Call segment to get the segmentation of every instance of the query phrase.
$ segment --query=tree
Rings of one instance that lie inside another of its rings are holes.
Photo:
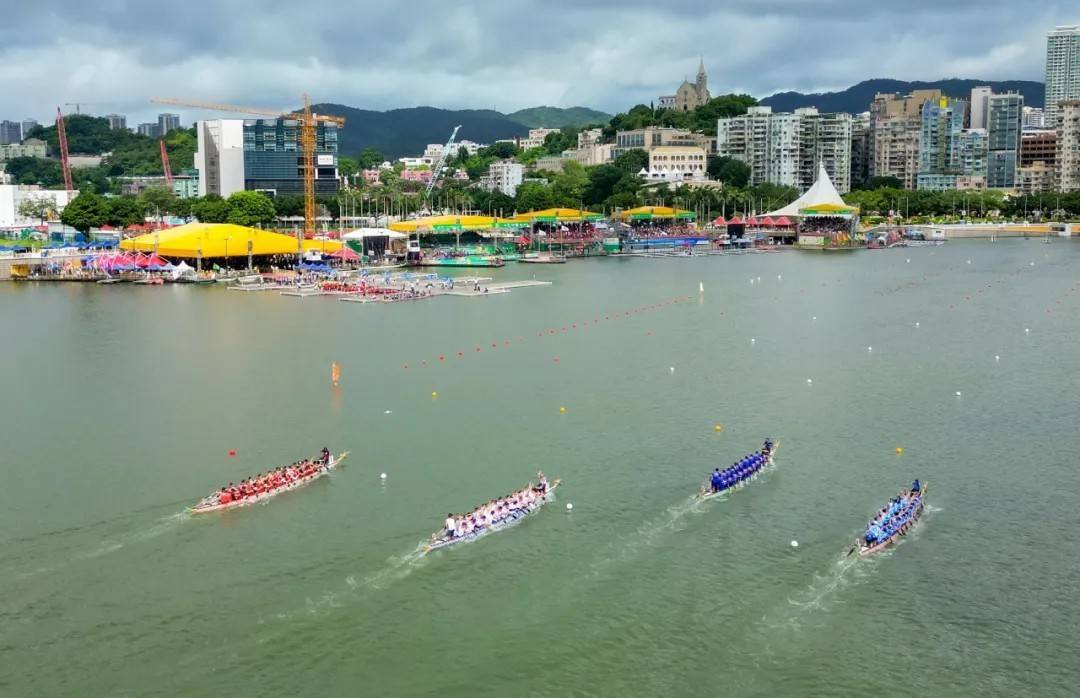
[[[55,188],[61,186],[63,181],[60,163],[56,161],[33,157],[18,157],[8,160],[5,167],[6,171],[13,179],[16,184],[37,184],[47,188]]]
[[[480,158],[505,159],[515,157],[522,151],[512,142],[497,142],[487,147],[480,149],[477,154]]]
[[[124,196],[110,198],[106,200],[106,213],[105,222],[114,227],[124,228],[128,226],[143,222],[145,210],[135,197]]]
[[[575,161],[569,161],[564,164],[563,172],[555,176],[552,185],[552,193],[555,205],[578,209],[583,200],[585,190],[590,182],[583,166]]]
[[[615,186],[624,175],[623,171],[613,164],[604,164],[588,169],[587,174],[587,183],[583,191],[583,197],[585,205],[598,205],[603,203],[612,195]]]
[[[177,198],[172,190],[161,187],[147,188],[139,195],[139,199],[145,211],[159,218],[164,214],[173,212]]]
[[[229,213],[229,206],[227,201],[217,194],[209,194],[204,197],[192,201],[191,206],[191,212],[201,223],[226,223]]]
[[[91,228],[97,228],[105,223],[108,211],[105,201],[102,197],[92,193],[80,193],[76,198],[67,204],[61,213],[61,222],[85,234],[89,232]]]
[[[870,190],[885,189],[903,189],[903,183],[899,178],[891,176],[873,176],[860,189]]]
[[[275,208],[279,216],[286,217],[304,216],[304,197],[300,195],[280,195],[274,199]]]
[[[648,169],[649,163],[649,154],[643,149],[633,148],[622,153],[614,160],[613,164],[623,172],[636,175],[643,169]]]
[[[538,159],[547,155],[547,151],[542,146],[524,151],[517,156],[517,160],[528,167],[534,166]]]
[[[386,160],[385,156],[379,150],[369,147],[361,151],[356,159],[357,165],[359,169],[371,169],[379,166]]]
[[[356,159],[344,156],[338,156],[338,169],[341,176],[346,178],[350,178],[359,172],[358,162]]]
[[[34,219],[38,220],[40,224],[44,224],[55,212],[55,206],[53,200],[43,197],[31,197],[22,200],[18,206],[17,212],[20,217]]]
[[[539,210],[550,208],[555,204],[550,186],[536,182],[527,182],[518,186],[515,198],[516,207],[519,212]]]
[[[751,173],[750,167],[745,163],[732,157],[710,157],[707,164],[707,173],[715,179],[727,185],[740,188],[747,186]]]
[[[231,194],[227,201],[228,207],[227,222],[235,225],[251,226],[270,223],[276,217],[276,210],[273,201],[266,195],[261,192],[253,191],[239,191]]]

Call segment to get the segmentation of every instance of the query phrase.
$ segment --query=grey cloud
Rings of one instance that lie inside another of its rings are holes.
[[[845,0],[751,0],[742,2],[554,0],[365,2],[319,5],[275,0],[159,3],[112,0],[57,0],[15,5],[0,26],[0,60],[4,66],[5,89],[0,92],[0,117],[48,116],[56,104],[78,100],[97,101],[94,112],[121,111],[137,122],[161,110],[146,101],[151,95],[162,94],[285,108],[295,106],[300,92],[307,89],[315,99],[377,109],[424,104],[454,108],[495,106],[504,111],[541,104],[590,106],[615,111],[672,91],[682,78],[694,74],[699,56],[704,56],[713,92],[744,91],[760,97],[785,88],[809,91],[841,88],[867,78],[933,79],[943,77],[1041,79],[1045,31],[1055,25],[1080,21],[1080,13],[1059,3],[1034,0],[1024,3],[925,0],[885,3]]]

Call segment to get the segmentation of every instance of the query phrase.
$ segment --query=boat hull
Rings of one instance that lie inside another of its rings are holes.
[[[477,540],[491,534],[508,528],[540,510],[543,506],[551,501],[553,493],[562,481],[558,479],[552,482],[548,490],[544,495],[531,509],[512,518],[487,527],[481,532],[451,539],[441,538],[424,545],[422,550],[423,554],[439,549],[445,548],[463,542]]]
[[[312,475],[298,480],[290,484],[254,497],[250,497],[225,504],[203,505],[188,508],[187,512],[194,515],[218,512],[248,506],[269,500],[283,493],[301,488],[323,477],[341,465],[350,452],[346,450],[336,458],[332,464],[321,469]]]
[[[717,492],[712,492],[708,483],[698,492],[698,499],[703,501],[717,498],[725,494],[742,488],[755,479],[768,468],[774,464],[774,456],[779,447],[779,441],[773,447],[768,459],[752,476],[744,480],[733,486]]]
[[[890,537],[871,546],[860,546],[859,549],[860,556],[870,555],[880,551],[899,541],[906,533],[901,533],[897,531]],[[910,524],[913,525],[920,519],[924,511],[924,499],[925,495],[928,490],[928,483],[923,483],[922,487],[918,496],[918,504],[911,518]]]

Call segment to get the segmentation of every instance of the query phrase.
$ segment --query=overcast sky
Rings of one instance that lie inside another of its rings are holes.
[[[374,109],[427,105],[449,108],[495,108],[503,112],[537,105],[588,106],[613,112],[672,93],[684,76],[692,78],[703,55],[713,94],[744,91],[762,98],[779,90],[819,91],[841,89],[867,78],[930,79],[952,77],[1042,80],[1046,31],[1057,24],[1080,23],[1080,4],[1073,2],[966,0],[662,0],[486,0],[363,0],[339,2],[204,0],[157,2],[114,0],[14,0],[0,14],[0,118],[50,120],[57,104],[86,102],[85,112],[128,114],[130,126],[165,109],[147,103],[151,95],[173,96],[275,108],[294,107],[305,90],[315,99]],[[183,112],[185,124],[201,112]]]

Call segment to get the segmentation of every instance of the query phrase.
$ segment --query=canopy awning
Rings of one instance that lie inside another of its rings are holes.
[[[769,216],[789,216],[812,215],[803,213],[804,210],[819,209],[823,206],[836,206],[846,210],[851,214],[857,213],[858,209],[847,205],[840,196],[823,165],[820,165],[817,180],[803,195],[787,205],[775,211],[769,212]]]
[[[564,208],[551,208],[542,210],[531,211],[517,214],[506,220],[519,223],[542,222],[570,222],[593,221],[602,220],[603,214],[578,209]]]
[[[371,237],[387,237],[391,239],[405,239],[408,237],[405,233],[399,232],[385,228],[359,228],[342,235],[341,238],[346,241],[353,240],[359,240]]]
[[[697,217],[692,211],[662,206],[643,206],[635,208],[629,209],[620,213],[619,217],[624,220],[680,219],[691,220]]]
[[[391,230],[405,233],[426,232],[447,232],[488,229],[495,227],[499,219],[495,217],[485,216],[475,216],[439,215],[395,222],[388,226]]]
[[[297,239],[292,236],[231,224],[215,224],[191,223],[127,239],[121,242],[121,249],[156,253],[167,256],[186,258],[212,258],[229,256],[291,254],[296,254],[298,250]],[[303,250],[335,251],[341,248],[342,242],[329,240],[303,240],[301,246]]]

